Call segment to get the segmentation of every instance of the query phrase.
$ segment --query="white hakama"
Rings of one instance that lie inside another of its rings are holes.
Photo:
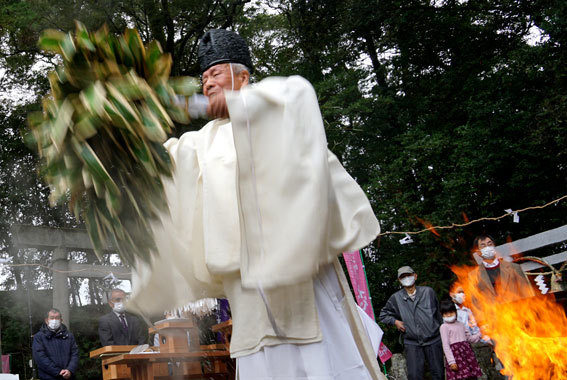
[[[237,359],[237,366],[240,379],[253,380],[372,380],[364,364],[350,329],[347,317],[343,311],[342,302],[344,296],[334,269],[331,264],[321,268],[314,282],[316,306],[323,337],[321,342],[306,344],[281,344],[274,346],[266,346],[256,353],[241,357]],[[362,320],[373,344],[373,348],[376,354],[381,337],[381,331],[377,324],[369,318],[364,318],[365,314],[360,308]]]

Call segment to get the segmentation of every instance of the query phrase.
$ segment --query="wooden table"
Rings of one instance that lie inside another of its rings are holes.
[[[212,378],[223,379],[230,379],[230,374],[190,374],[184,373],[184,368],[183,363],[200,362],[204,360],[219,361],[230,361],[230,355],[228,351],[223,350],[217,351],[195,351],[183,353],[152,353],[130,354],[122,354],[104,359],[103,365],[126,365],[129,369],[131,373],[131,379],[138,380],[168,379],[173,376],[180,379],[208,379]],[[168,371],[164,374],[164,368]],[[159,368],[159,372],[155,370]],[[165,368],[164,364],[168,365]]]
[[[140,380],[164,380],[174,378],[179,379],[217,379],[230,380],[235,378],[235,367],[229,353],[229,346],[232,327],[232,321],[227,321],[212,327],[213,332],[223,332],[224,343],[208,345],[199,345],[199,339],[198,330],[193,319],[187,320],[169,320],[158,323],[150,329],[150,333],[160,333],[160,352],[132,354],[128,353],[137,346],[105,346],[91,352],[89,357],[102,359],[103,380],[125,380],[129,379]],[[188,343],[187,334],[190,335],[191,344]]]
[[[105,359],[114,356],[130,352],[137,345],[112,345],[110,346],[105,346],[90,352],[90,358],[98,358],[103,359],[102,371],[104,380],[123,380],[131,378],[131,372],[127,365],[105,365]]]

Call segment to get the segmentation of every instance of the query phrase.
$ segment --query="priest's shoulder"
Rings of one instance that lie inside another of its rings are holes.
[[[307,93],[311,95],[316,96],[315,90],[309,81],[301,76],[297,75],[286,77],[268,77],[253,85],[252,87],[273,97],[279,95],[290,95],[294,93]]]

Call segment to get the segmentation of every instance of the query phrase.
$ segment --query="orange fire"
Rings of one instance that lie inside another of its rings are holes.
[[[438,231],[434,228],[433,224],[421,218],[416,216],[415,218],[432,233],[436,236],[439,237],[441,236]]]
[[[500,289],[496,289],[498,298],[478,291],[477,277],[468,274],[476,267],[451,267],[452,271],[456,274],[459,280],[459,286],[463,287],[468,301],[467,306],[471,308],[483,333],[489,336],[495,343],[495,353],[505,366],[501,374],[512,376],[514,380],[554,380],[567,379],[567,319],[563,307],[555,302],[555,298],[552,294],[540,295],[519,300],[517,294],[506,294]]]

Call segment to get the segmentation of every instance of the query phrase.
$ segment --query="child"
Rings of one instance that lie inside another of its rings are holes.
[[[440,327],[440,331],[445,358],[446,376],[447,380],[473,379],[482,376],[482,372],[479,366],[471,346],[469,342],[477,342],[480,338],[480,332],[471,335],[465,325],[457,320],[457,312],[455,304],[449,299],[445,299],[440,302],[440,309],[444,322]]]

